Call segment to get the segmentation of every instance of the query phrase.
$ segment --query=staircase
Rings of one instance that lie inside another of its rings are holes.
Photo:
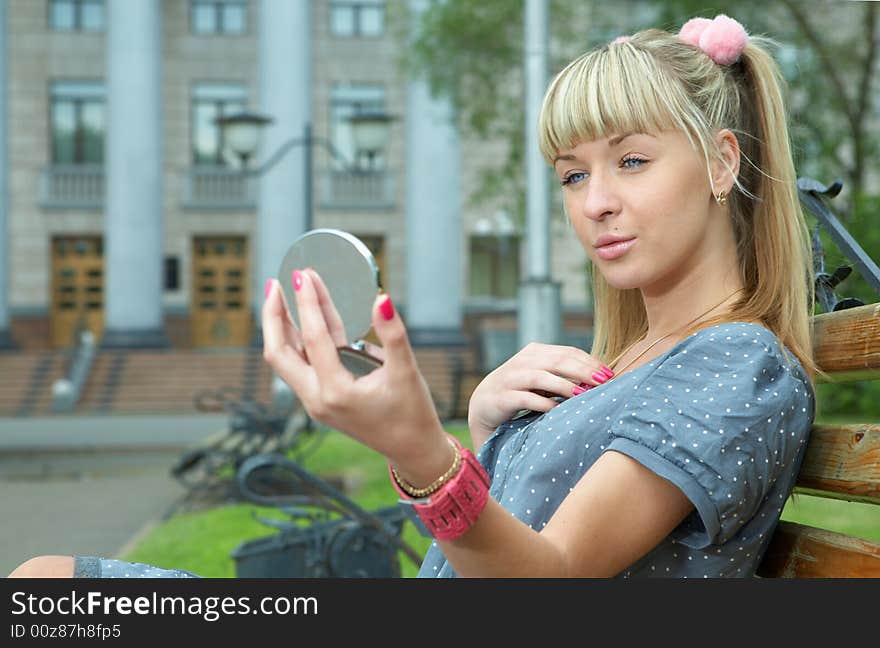
[[[193,403],[194,397],[201,391],[229,388],[264,404],[271,403],[272,370],[262,357],[262,350],[254,348],[229,349],[101,350],[97,353],[89,377],[73,414],[182,414],[198,412]],[[52,416],[51,401],[52,383],[64,375],[70,352],[38,350],[0,353],[0,416]],[[459,394],[457,411],[452,411],[455,399],[457,356],[466,368],[470,364],[466,351],[437,348],[415,350],[417,362],[429,386],[441,418],[460,418],[466,415],[467,400],[473,385],[465,384]]]
[[[255,349],[210,350],[176,349],[156,351],[102,351],[97,358],[93,371],[77,410],[82,413],[144,414],[159,413],[195,413],[194,398],[199,392],[224,388],[239,390],[243,395],[265,403],[270,401],[271,368],[262,360],[262,352]]]
[[[54,351],[0,352],[0,416],[25,416],[50,412],[51,405],[51,390],[53,382],[64,375],[68,356],[68,352]]]

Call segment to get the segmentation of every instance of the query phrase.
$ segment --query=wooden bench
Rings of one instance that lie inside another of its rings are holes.
[[[880,421],[844,425],[814,425],[794,492],[876,505],[877,522],[880,527]],[[760,577],[817,578],[880,577],[880,543],[781,520],[757,573]],[[868,305],[817,315],[813,318],[814,356],[820,368],[830,376],[833,383],[880,379],[880,302]]]

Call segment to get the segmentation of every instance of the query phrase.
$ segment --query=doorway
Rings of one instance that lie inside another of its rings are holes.
[[[89,330],[93,334],[96,343],[101,339],[104,326],[104,270],[102,236],[55,236],[51,242],[51,279],[50,340],[53,348],[66,348],[76,345],[80,331]]]
[[[194,347],[248,346],[250,342],[252,325],[249,307],[248,284],[248,259],[247,242],[245,236],[212,236],[193,238],[191,303],[191,340]]]

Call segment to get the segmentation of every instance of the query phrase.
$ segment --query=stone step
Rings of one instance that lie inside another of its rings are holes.
[[[100,350],[96,356],[76,410],[76,414],[127,413],[192,413],[198,411],[193,401],[198,393],[225,388],[236,390],[267,406],[271,401],[272,369],[263,359],[260,349],[242,348],[204,351],[188,349],[168,350]],[[51,413],[51,387],[54,380],[61,377],[67,365],[67,354],[62,351],[14,351],[0,354],[0,416]],[[466,403],[475,384],[472,379],[461,381],[458,412],[449,411],[455,397],[455,366],[471,367],[473,362],[468,349],[429,349],[415,349],[417,363],[428,384],[442,417],[461,415],[463,405],[466,414]],[[40,388],[23,410],[22,405],[37,377]],[[42,363],[42,375],[38,370]]]

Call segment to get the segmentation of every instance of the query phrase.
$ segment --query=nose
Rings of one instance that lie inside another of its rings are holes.
[[[599,173],[590,177],[588,186],[584,188],[581,207],[582,215],[592,220],[600,221],[609,216],[619,212],[621,206],[619,193],[614,185],[613,180],[606,176],[602,177]]]

